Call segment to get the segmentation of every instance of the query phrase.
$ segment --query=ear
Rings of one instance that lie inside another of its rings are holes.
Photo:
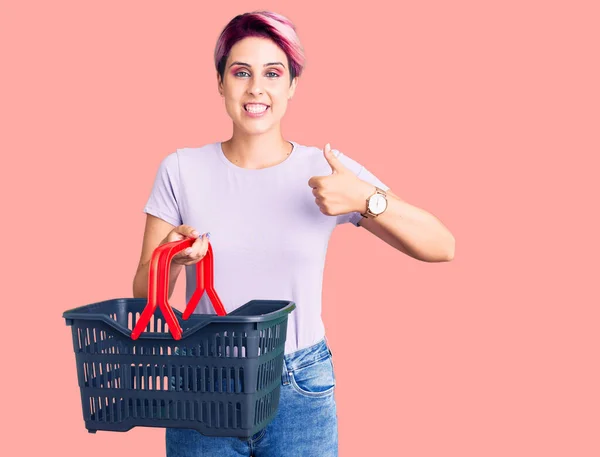
[[[217,70],[217,78],[218,86],[218,90],[220,94],[223,94],[223,82],[219,72]]]
[[[294,77],[291,83],[288,93],[288,99],[292,98],[294,95],[297,86],[298,80],[298,76]]]

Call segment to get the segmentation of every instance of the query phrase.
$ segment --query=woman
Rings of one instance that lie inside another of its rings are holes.
[[[171,270],[170,292],[185,265],[188,301],[195,287],[193,267],[207,252],[209,237],[214,250],[215,288],[228,312],[255,298],[295,301],[297,308],[289,317],[280,403],[277,415],[267,428],[249,440],[206,437],[192,430],[168,429],[166,435],[168,456],[337,456],[337,419],[334,395],[335,378],[321,315],[321,286],[327,244],[332,231],[337,225],[348,222],[363,227],[395,248],[417,259],[430,262],[451,260],[454,252],[454,237],[434,216],[401,200],[360,164],[326,146],[323,150],[284,140],[280,122],[295,91],[304,65],[303,51],[292,23],[286,18],[272,12],[254,12],[235,17],[225,28],[218,40],[215,52],[218,88],[233,123],[233,136],[226,141],[197,148],[184,148],[167,156],[161,164],[146,208],[147,218],[140,262],[134,281],[134,297],[146,297],[149,259],[157,245],[187,237],[196,239],[193,246],[174,257]],[[200,313],[213,313],[213,308],[205,295],[196,309]]]

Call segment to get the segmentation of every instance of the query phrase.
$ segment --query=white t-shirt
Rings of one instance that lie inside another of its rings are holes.
[[[182,148],[167,156],[161,163],[148,201],[143,211],[176,226],[186,223],[202,233],[209,232],[214,256],[214,287],[228,313],[253,299],[289,300],[295,302],[297,308],[289,315],[285,354],[313,345],[324,337],[325,331],[321,316],[322,282],[326,251],[331,233],[338,224],[350,222],[356,225],[362,217],[359,213],[350,213],[338,216],[328,216],[321,213],[307,181],[312,177],[332,174],[320,148],[305,146],[292,141],[293,150],[286,160],[274,166],[262,169],[249,169],[238,167],[226,158],[219,142],[196,148]],[[389,188],[357,162],[334,150],[339,160],[361,179],[385,190]],[[186,300],[189,300],[195,288],[195,266],[186,268]],[[194,312],[214,314],[214,310],[205,292]]]

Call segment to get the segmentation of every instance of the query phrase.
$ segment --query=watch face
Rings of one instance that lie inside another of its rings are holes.
[[[369,211],[376,215],[381,214],[385,210],[387,205],[387,201],[383,195],[379,194],[375,194],[370,198],[369,203]]]

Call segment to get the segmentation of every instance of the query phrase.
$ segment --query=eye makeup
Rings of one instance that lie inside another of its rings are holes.
[[[232,76],[236,76],[236,74],[243,71],[249,74],[250,73],[249,70],[244,67],[236,67],[231,70],[231,74]]]
[[[247,69],[247,67],[236,67],[231,70],[231,75],[235,77],[239,73],[243,72],[249,74],[251,74],[250,70]],[[272,73],[280,77],[284,74],[283,73],[280,69],[274,68],[270,68],[272,69],[266,69],[265,71],[265,75],[271,74]],[[271,78],[274,76],[270,76]]]

